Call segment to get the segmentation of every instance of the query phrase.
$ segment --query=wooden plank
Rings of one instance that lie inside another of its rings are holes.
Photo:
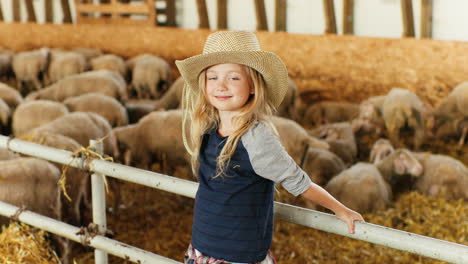
[[[354,34],[354,0],[344,0],[343,5],[343,34]]]
[[[45,22],[48,23],[53,23],[54,21],[53,17],[54,17],[53,3],[52,1],[54,0],[46,0],[44,1],[45,15]]]
[[[432,38],[433,8],[433,0],[421,0],[421,38]]]
[[[196,3],[197,3],[197,7],[199,20],[199,28],[210,28],[209,21],[208,12],[206,2],[206,0],[197,0]]]
[[[158,24],[157,21],[157,12],[155,6],[155,0],[146,0],[146,7],[147,7],[149,14],[148,12],[147,24],[150,25],[154,26]]]
[[[227,21],[228,17],[227,8],[227,0],[217,0],[217,28],[220,29],[227,29]]]
[[[72,23],[71,9],[70,8],[69,0],[61,0],[61,2],[63,13],[63,23]]]
[[[122,17],[101,17],[97,18],[91,17],[77,17],[77,22],[80,24],[90,24],[103,25],[101,24],[109,25],[113,24],[126,25],[149,25],[153,26],[155,21],[151,21],[147,19],[134,19]]]
[[[287,11],[287,0],[275,0],[275,31],[286,31]]]
[[[21,20],[20,5],[20,1],[16,0],[17,1],[12,1],[13,7],[13,21],[18,22],[22,21]]]
[[[402,17],[403,21],[403,37],[413,37],[415,36],[414,23],[413,11],[412,0],[401,0]]]
[[[334,34],[338,33],[337,32],[336,19],[335,17],[334,4],[333,0],[323,0],[323,2],[325,17],[326,21],[325,22],[326,27],[325,29],[325,33]]]
[[[26,5],[27,17],[27,21],[30,22],[37,22],[37,20],[33,3],[33,0],[25,0]]]
[[[257,25],[256,28],[258,30],[268,30],[267,17],[266,13],[264,0],[254,0],[254,4],[255,8]]]
[[[166,8],[165,12],[166,16],[166,26],[172,27],[176,27],[176,0],[166,0]]]
[[[143,14],[149,14],[150,10],[146,4],[138,4],[140,5],[132,4],[124,4],[119,3],[115,4],[102,4],[98,5],[90,4],[80,4],[76,5],[77,12],[84,13],[90,13],[94,12],[103,13],[115,13],[120,14],[120,13]]]

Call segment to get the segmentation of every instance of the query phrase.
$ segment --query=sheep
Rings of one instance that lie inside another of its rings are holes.
[[[353,130],[356,131],[363,129],[367,131],[377,132],[378,134],[382,133],[385,128],[385,123],[382,114],[382,109],[384,101],[386,96],[382,95],[383,96],[377,96],[371,97],[361,102],[359,106],[359,113],[357,117],[353,122]]]
[[[107,55],[102,55],[94,58],[90,60],[90,64],[93,71],[102,70],[108,70],[113,71],[119,73],[125,80],[127,77],[127,67],[124,60],[120,57],[116,55],[112,54],[105,54]]]
[[[328,150],[313,147],[309,147],[306,152],[302,162],[301,167],[308,175],[313,182],[321,186],[323,186],[334,176],[338,174],[342,171],[346,169],[345,163],[335,154]]]
[[[138,99],[134,100],[129,100],[125,103],[125,107],[127,111],[129,120],[129,123],[132,124],[138,122],[141,118],[154,111],[155,111],[155,104],[158,103],[154,100],[147,100]],[[165,110],[163,109],[157,109],[160,110]]]
[[[99,56],[103,55],[102,51],[92,48],[76,47],[78,48],[74,48],[70,51],[78,53],[84,56],[87,62],[88,60],[88,62],[92,59]]]
[[[379,162],[389,155],[394,152],[394,149],[389,140],[383,138],[379,138],[374,144],[371,150],[369,161],[374,164],[375,164]]]
[[[0,124],[1,132],[4,134],[8,134],[9,126],[11,115],[11,111],[8,105],[1,99],[0,100]]]
[[[86,112],[73,112],[60,117],[48,123],[38,127],[24,134],[20,138],[31,138],[35,133],[47,131],[56,134],[64,135],[73,139],[83,146],[88,146],[91,139],[97,140],[103,138],[104,153],[114,158],[118,158],[118,152],[114,134],[112,132],[112,128],[106,119],[96,113]]]
[[[20,136],[25,133],[35,128],[50,122],[69,113],[69,112],[65,105],[61,103],[52,101],[44,100],[39,100],[35,101],[31,101],[20,104],[16,110],[13,114],[12,121],[12,128],[14,136]]]
[[[288,77],[288,89],[284,98],[277,110],[277,115],[283,117],[295,120],[297,120],[296,105],[296,103],[298,99],[298,90],[296,85],[292,79]]]
[[[392,191],[390,186],[383,178],[376,166],[368,163],[360,162],[347,169],[330,180],[325,187],[326,190],[337,199],[341,201],[343,204],[352,209],[363,213],[386,209],[392,199]]]
[[[12,70],[12,62],[14,54],[14,52],[13,51],[5,50],[0,50],[0,77],[6,77],[7,79],[11,76],[12,76],[13,71]]]
[[[28,92],[23,87],[23,82],[32,82],[34,86],[35,90],[40,90],[43,85],[41,82],[43,78],[47,71],[50,61],[50,50],[47,48],[42,48],[37,50],[21,52],[17,53],[13,58],[12,66],[17,80],[17,87],[20,92],[24,94]]]
[[[352,126],[349,122],[342,122],[338,123],[335,123],[324,125],[318,128],[311,130],[309,130],[309,134],[317,137],[327,142],[330,146],[329,150],[337,155],[348,165],[353,164],[357,157],[357,145]]]
[[[369,163],[359,162],[330,180],[325,187],[327,191],[351,209],[361,212],[368,212],[376,210],[382,210],[386,208],[392,199],[395,192],[401,186],[395,186],[400,183],[401,175],[409,174],[414,177],[420,177],[422,174],[422,165],[406,150],[399,149],[381,161],[374,165]]]
[[[175,109],[179,107],[180,107],[181,103],[184,84],[185,83],[183,77],[180,77],[176,79],[176,80],[171,86],[167,92],[158,100],[154,103],[154,110],[158,110],[165,109],[163,110]]]
[[[20,155],[7,149],[1,148],[0,149],[0,161],[6,160],[10,160],[20,158]]]
[[[413,188],[422,193],[429,196],[440,196],[446,199],[461,199],[468,200],[468,169],[461,161],[445,155],[439,155],[427,153],[414,153],[415,156],[423,166],[424,170],[423,175],[416,179],[413,185]]]
[[[144,54],[133,58],[128,61],[127,64],[132,71],[132,78],[131,87],[136,92],[138,99],[157,99],[168,90],[171,84],[171,69],[169,64],[163,59],[157,56],[148,54]]]
[[[0,165],[1,169],[0,174],[0,200],[7,203],[14,205],[21,208],[25,208],[39,214],[47,216],[58,220],[62,220],[60,195],[57,183],[60,177],[60,171],[49,162],[35,158],[20,158],[11,160],[0,161]],[[68,242],[64,239],[57,236],[52,236],[53,241],[58,243],[61,257],[67,260],[69,249]],[[2,217],[1,224],[6,224],[8,220]]]
[[[100,70],[96,71],[85,72],[80,74],[69,76],[39,91],[31,93],[26,97],[26,100],[31,100],[44,99],[58,101],[63,101],[68,98],[92,92],[100,93],[109,96],[113,97],[119,100],[127,100],[127,94],[125,82],[119,74],[106,70]]]
[[[53,53],[51,61],[48,72],[48,80],[47,84],[51,84],[56,82],[68,76],[76,74],[83,72],[87,69],[87,64],[86,60],[84,56],[78,53],[74,52],[60,52],[62,53],[55,54]]]
[[[386,95],[382,109],[382,115],[384,119],[386,128],[391,142],[396,146],[400,146],[400,130],[406,126],[414,130],[414,148],[419,149],[423,142],[425,133],[425,130],[423,122],[423,104],[416,94],[407,90],[399,88],[394,88]]]
[[[314,127],[325,124],[330,123],[349,121],[353,119],[358,116],[359,110],[359,105],[352,103],[342,102],[326,101],[322,101],[324,102],[319,102],[307,107],[302,118],[301,124],[305,126],[310,126]]]
[[[112,127],[119,126],[123,126],[128,124],[128,116],[125,108],[115,99],[111,97],[104,95],[96,93],[88,93],[76,97],[72,97],[65,100],[64,103],[69,110],[69,111],[74,112],[78,111],[83,112],[93,112],[99,114],[108,120]]]
[[[145,169],[149,169],[154,160],[151,158],[156,157],[159,161],[163,161],[162,156],[166,156],[166,162],[174,167],[177,165],[188,166],[189,162],[189,158],[184,147],[182,137],[182,110],[171,110],[169,111],[159,111],[153,112],[144,117],[135,124],[122,127],[114,128],[113,131],[117,140],[121,153],[125,152],[124,163],[127,165],[133,165]]]
[[[307,131],[296,122],[289,119],[276,116],[273,116],[271,120],[278,131],[280,140],[286,150],[296,163],[301,164],[304,156],[307,150],[310,146],[323,149],[328,149],[329,145],[324,141],[318,139],[308,134]]]
[[[65,199],[65,196],[62,196],[63,217],[70,223],[74,225],[79,225],[85,223],[85,222],[80,211],[80,206],[83,205],[90,207],[89,173],[87,171],[72,167],[68,167],[66,171],[66,184],[65,186],[67,195],[69,196],[71,200]],[[33,134],[26,140],[28,141],[55,148],[74,152],[78,150],[82,147],[79,143],[71,138],[59,134],[55,134],[48,131],[40,131]],[[59,169],[63,168],[63,165],[56,163],[51,163]]]
[[[8,104],[11,109],[15,109],[17,106],[23,102],[23,98],[19,92],[6,84],[0,82],[0,99],[2,99]]]

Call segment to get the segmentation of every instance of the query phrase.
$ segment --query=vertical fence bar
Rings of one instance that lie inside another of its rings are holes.
[[[433,0],[421,0],[421,38],[432,38],[432,29],[433,9]]]
[[[338,33],[337,32],[336,20],[333,0],[323,0],[323,4],[325,17],[326,21],[325,22],[326,27],[325,29],[325,33],[334,34]]]
[[[14,0],[12,1],[13,7],[13,21],[16,22],[20,22],[21,20],[21,13],[20,6],[21,4],[19,0]]]
[[[343,34],[350,34],[350,35],[354,34],[354,0],[344,0],[343,5]]]
[[[220,29],[227,29],[227,15],[228,17],[227,10],[227,0],[217,0],[217,28]]]
[[[37,20],[33,3],[33,0],[27,0],[25,1],[26,3],[27,17],[27,21],[30,22],[37,22]]]
[[[61,0],[61,2],[63,13],[63,23],[72,23],[71,9],[70,6],[69,0]]]
[[[0,21],[4,21],[3,12],[2,8],[2,4],[0,1]]]
[[[275,31],[286,31],[287,15],[287,0],[276,0],[275,3]]]
[[[208,12],[206,2],[206,0],[197,0],[196,3],[197,3],[197,7],[199,20],[199,28],[210,28],[209,21]]]
[[[170,27],[175,27],[177,26],[176,19],[176,0],[166,0],[166,25]]]
[[[413,37],[415,36],[414,23],[413,11],[412,0],[401,0],[402,17],[403,21],[403,37]]]
[[[53,18],[54,15],[53,4],[52,0],[46,0],[44,1],[45,15],[45,22],[48,23],[53,23],[54,19]]]
[[[97,224],[99,233],[105,234],[107,229],[106,214],[105,186],[104,181],[104,174],[93,173],[91,177],[92,201],[93,223]],[[108,264],[108,254],[101,250],[95,249],[95,264]],[[94,140],[90,140],[90,146],[94,146],[97,153],[102,154],[103,152],[103,146],[102,142],[98,142]]]
[[[256,19],[257,23],[256,28],[258,30],[268,30],[267,17],[266,13],[264,0],[254,0],[254,4],[256,15]]]

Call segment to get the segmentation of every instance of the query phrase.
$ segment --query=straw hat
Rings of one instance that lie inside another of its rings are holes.
[[[198,84],[198,76],[202,70],[213,65],[225,63],[234,63],[248,66],[258,71],[265,79],[268,99],[272,102],[275,107],[278,107],[282,101],[288,89],[288,76],[286,66],[278,56],[274,53],[260,50],[260,46],[256,37],[252,32],[244,31],[219,31],[209,35],[205,43],[203,54],[194,56],[181,61],[175,62],[188,87],[196,91],[199,89]]]

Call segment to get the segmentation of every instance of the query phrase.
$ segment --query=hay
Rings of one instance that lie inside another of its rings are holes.
[[[3,226],[0,235],[0,263],[24,263],[47,264],[61,263],[52,249],[47,239],[47,232],[33,228],[25,224],[21,224],[16,222],[11,222],[9,226]]]

